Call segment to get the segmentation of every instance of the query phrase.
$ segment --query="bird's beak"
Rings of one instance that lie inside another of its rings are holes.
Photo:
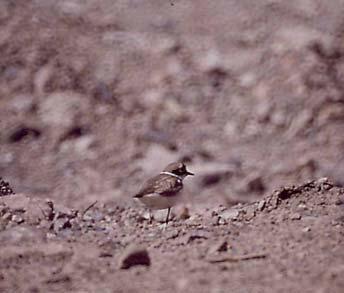
[[[193,176],[195,174],[188,171],[185,173],[188,175],[192,175]]]

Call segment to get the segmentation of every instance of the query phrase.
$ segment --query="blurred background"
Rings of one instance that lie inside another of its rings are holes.
[[[187,180],[185,192],[190,201],[210,205],[221,203],[232,204],[251,201],[282,185],[302,183],[306,180],[326,176],[340,184],[344,184],[344,60],[343,1],[297,0],[288,1],[274,0],[224,0],[208,1],[172,0],[168,1],[112,0],[30,0],[1,0],[0,5],[0,175],[10,182],[16,192],[24,192],[39,197],[50,197],[76,207],[97,199],[101,201],[129,200],[146,178],[159,171],[170,161],[184,160],[197,176]]]

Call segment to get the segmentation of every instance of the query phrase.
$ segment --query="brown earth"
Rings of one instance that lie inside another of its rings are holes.
[[[344,128],[344,50],[343,17],[344,3],[340,1],[271,0],[163,1],[107,0],[19,1],[1,0],[0,5],[0,162],[1,189],[0,206],[0,292],[154,292],[158,291],[215,292],[342,292],[344,276],[344,256],[340,248],[343,240]],[[174,219],[164,232],[159,226],[165,214],[156,212],[153,226],[147,223],[145,210],[135,205],[131,198],[146,178],[160,171],[168,162],[183,159],[196,176],[185,181],[185,202],[174,209]],[[150,265],[120,269],[121,265],[137,261]],[[7,180],[17,194],[12,196]],[[96,205],[84,210],[97,200]]]
[[[229,292],[342,292],[344,284],[344,244],[344,188],[334,187],[326,178],[296,187],[281,188],[258,202],[228,208],[221,206],[214,209],[201,209],[190,216],[183,214],[177,217],[164,229],[157,223],[150,224],[140,215],[140,211],[129,206],[113,205],[93,206],[85,212],[71,210],[43,200],[33,199],[21,194],[4,196],[0,200],[1,231],[0,236],[1,249],[0,254],[0,292]]]

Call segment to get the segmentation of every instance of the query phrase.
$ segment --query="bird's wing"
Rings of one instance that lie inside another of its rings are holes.
[[[172,196],[179,192],[183,187],[182,181],[176,178],[172,177],[168,175],[161,174],[148,180],[141,189],[134,197],[139,198],[143,197],[144,195],[153,193],[157,193],[163,196]]]

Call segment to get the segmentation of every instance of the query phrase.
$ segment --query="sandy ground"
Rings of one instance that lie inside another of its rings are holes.
[[[6,181],[1,181],[0,214],[0,292],[9,292],[330,292],[340,292],[344,278],[344,256],[340,248],[343,240],[344,130],[344,45],[342,1],[240,1],[236,0],[198,1],[75,0],[55,1],[16,1],[2,0],[0,4],[0,175]],[[148,224],[146,210],[131,201],[144,180],[160,171],[166,164],[181,159],[196,176],[185,181],[184,201],[173,210],[173,220],[164,232],[160,226],[165,214],[158,212],[152,225]],[[131,265],[142,262],[124,270],[127,262]]]

